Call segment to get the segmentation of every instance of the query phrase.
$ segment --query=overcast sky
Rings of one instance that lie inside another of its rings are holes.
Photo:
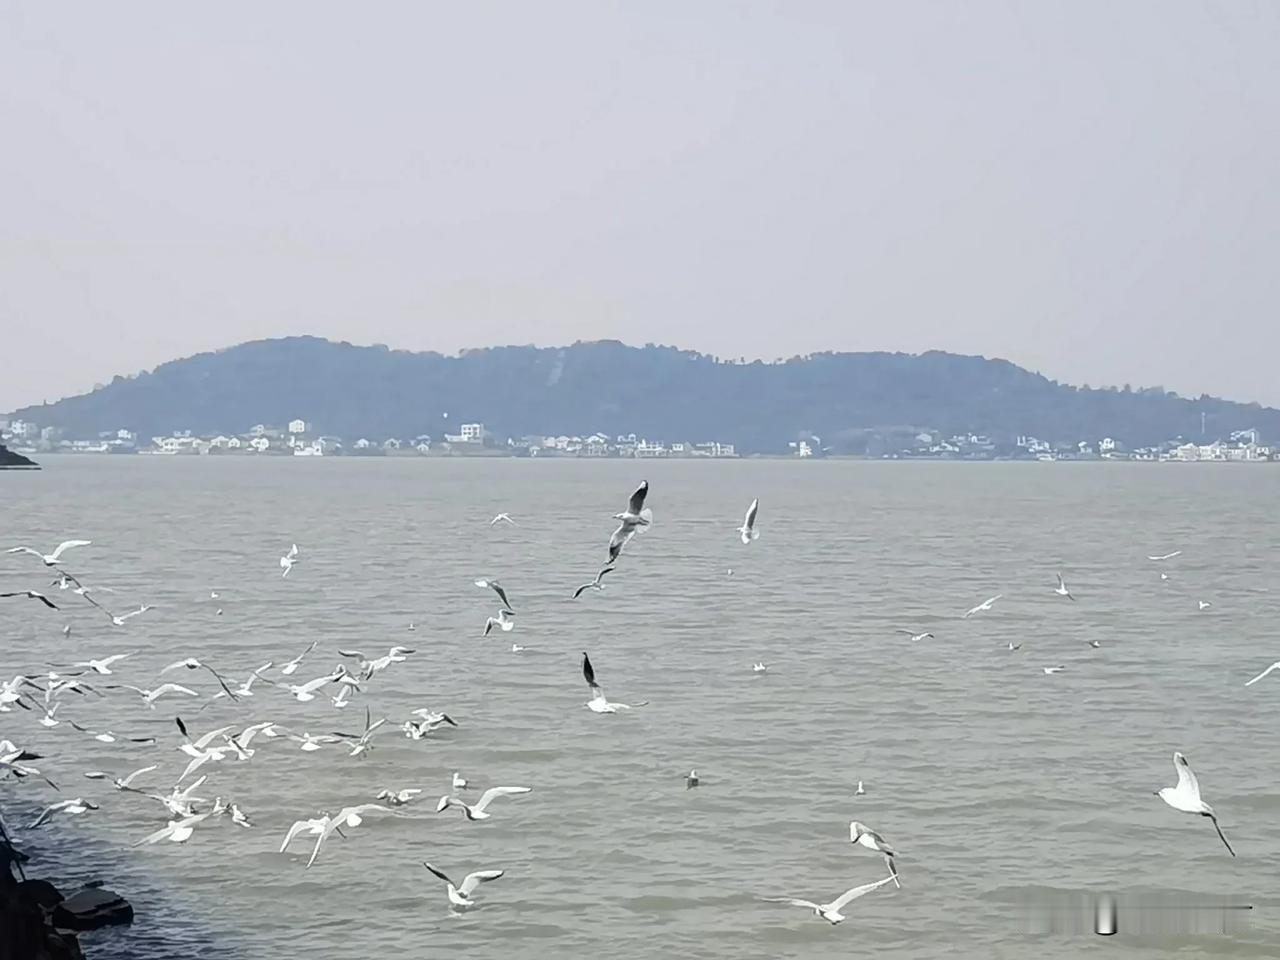
[[[1071,383],[1150,385],[1280,405],[1280,7],[1274,2],[881,2],[379,3],[0,3],[0,410],[69,394],[176,357],[249,339],[300,333],[421,350],[611,338],[768,359],[821,350],[948,350],[1003,357]]]

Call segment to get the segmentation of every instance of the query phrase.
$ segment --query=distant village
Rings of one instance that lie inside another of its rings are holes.
[[[143,439],[127,428],[105,432],[92,439],[67,439],[57,426],[43,426],[26,420],[0,420],[0,440],[19,453],[294,456],[496,456],[606,458],[737,458],[734,443],[655,440],[630,434],[612,436],[608,434],[505,437],[494,436],[482,423],[461,423],[458,434],[385,438],[361,437],[351,440],[320,433],[312,423],[298,418],[281,427],[258,423],[242,434],[205,436],[186,431]],[[1263,444],[1256,429],[1247,429],[1210,442],[1175,438],[1158,445],[1131,449],[1110,437],[1055,444],[1026,435],[1004,442],[973,434],[946,437],[930,431],[887,434],[872,430],[861,432],[864,459],[1009,460],[1065,461],[1100,460],[1167,462],[1280,462],[1280,451]],[[788,443],[789,456],[801,459],[822,458],[832,454],[817,435]]]

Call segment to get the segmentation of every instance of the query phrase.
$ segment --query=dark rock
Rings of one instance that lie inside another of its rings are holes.
[[[0,960],[85,960],[74,934],[56,932],[48,926],[45,910],[36,903],[22,901],[11,889],[0,897]]]
[[[20,900],[27,903],[32,903],[43,908],[51,909],[64,900],[63,896],[54,885],[47,881],[38,879],[27,879],[17,884],[14,895]]]
[[[84,888],[65,899],[53,909],[52,920],[55,927],[70,930],[90,930],[110,925],[129,924],[133,919],[133,908],[129,903],[113,891],[99,887]]]
[[[39,468],[38,464],[26,457],[22,455],[9,450],[2,444],[0,444],[0,469],[7,468]]]

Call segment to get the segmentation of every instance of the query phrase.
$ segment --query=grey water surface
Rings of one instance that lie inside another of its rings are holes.
[[[1275,577],[1280,470],[1263,465],[1054,464],[49,457],[42,472],[0,475],[0,543],[51,547],[70,536],[94,541],[64,559],[110,609],[157,605],[121,629],[70,591],[50,590],[59,612],[22,599],[0,604],[3,676],[121,651],[133,654],[99,682],[155,686],[161,665],[196,654],[238,681],[269,660],[278,665],[319,642],[292,681],[321,676],[347,647],[377,655],[400,643],[418,652],[374,678],[343,710],[262,684],[242,703],[206,702],[218,687],[206,674],[174,671],[205,699],[164,698],[150,711],[127,689],[64,699],[58,717],[160,743],[108,746],[19,710],[0,714],[0,735],[38,752],[63,795],[97,798],[102,810],[28,832],[15,814],[58,798],[41,782],[0,782],[0,805],[25,843],[53,848],[60,877],[102,876],[104,858],[122,873],[103,877],[139,909],[138,931],[100,942],[138,960],[172,956],[387,958],[463,953],[470,957],[844,957],[1264,957],[1280,943],[1280,672],[1247,689],[1242,683],[1280,655]],[[389,718],[367,759],[260,739],[252,760],[209,763],[203,795],[235,799],[256,824],[204,823],[187,844],[131,845],[166,822],[161,805],[81,776],[162,764],[141,782],[163,793],[186,764],[173,718],[181,714],[193,733],[265,719],[311,734],[362,728],[365,708]],[[1232,936],[1127,935],[1034,934],[1035,903],[1104,894],[1224,898],[1255,907]],[[371,799],[381,787],[423,787],[422,800],[334,837],[307,870],[308,842],[276,852],[292,821]],[[850,819],[865,821],[898,847],[902,889],[883,888],[851,904],[836,928],[765,895],[825,900],[886,874],[878,855],[847,843]],[[644,477],[656,522],[625,551],[603,592],[568,598],[601,567],[614,514]],[[1171,811],[1152,792],[1174,782],[1173,750],[1185,751],[1239,858],[1229,857],[1207,820]],[[496,801],[485,823],[433,811],[456,769],[476,785],[531,785],[532,794]],[[479,868],[506,869],[465,916],[450,916],[442,885],[420,865],[424,859],[457,876]],[[590,713],[578,661],[586,650],[609,699],[650,704],[615,716]],[[0,554],[0,589],[46,586],[50,578],[33,556]],[[398,726],[419,706],[447,711],[461,725],[415,743]],[[480,637],[498,599],[472,580],[498,577],[516,610],[516,629]],[[750,499],[760,497],[759,540],[744,547],[735,530]],[[296,541],[303,560],[282,580],[277,559]],[[995,608],[966,620],[960,614],[995,593]],[[1052,593],[1060,570],[1077,600]],[[1178,549],[1184,555],[1160,564],[1145,557]],[[915,644],[897,628],[937,635]],[[520,526],[488,525],[503,510]],[[691,767],[705,785],[685,790]]]

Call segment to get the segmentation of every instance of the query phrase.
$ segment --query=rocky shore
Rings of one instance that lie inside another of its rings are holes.
[[[127,924],[133,921],[133,910],[130,904],[118,895],[93,882],[67,898],[50,882],[26,877],[25,865],[30,858],[11,843],[7,832],[0,824],[0,960],[81,960],[84,956],[76,933],[116,924]]]
[[[33,469],[39,469],[39,465],[25,456],[9,450],[9,449],[0,443],[0,469],[16,469],[20,468]]]

